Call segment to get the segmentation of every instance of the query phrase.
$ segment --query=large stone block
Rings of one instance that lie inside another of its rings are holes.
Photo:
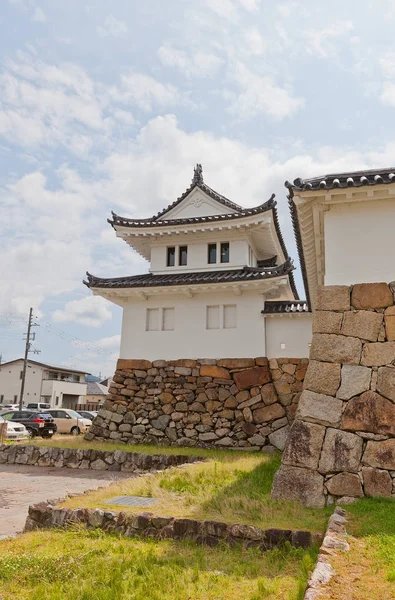
[[[270,383],[263,386],[261,389],[260,397],[264,404],[268,405],[272,404],[278,400],[277,393],[275,388],[273,384]]]
[[[360,396],[351,399],[347,404],[342,417],[342,428],[345,430],[370,432],[376,434],[395,435],[395,406],[392,402],[372,391],[367,391]]]
[[[282,417],[286,414],[284,409],[279,403],[275,403],[268,406],[262,407],[257,409],[253,411],[253,416],[254,422],[258,424],[266,422],[270,422],[274,420],[278,419]]]
[[[330,363],[310,360],[304,381],[304,389],[323,394],[335,396],[340,384],[341,365],[337,363]]]
[[[239,372],[234,373],[234,379],[235,383],[239,390],[253,387],[266,384],[271,382],[271,375],[270,370],[268,366],[264,366],[260,367],[256,367]]]
[[[368,441],[365,451],[363,455],[362,462],[366,465],[373,467],[392,470],[395,470],[395,439],[390,439],[383,441]]]
[[[395,360],[395,341],[388,342],[366,343],[363,348],[361,364],[367,366],[383,366],[392,364]]]
[[[336,311],[337,310],[341,311],[350,310],[350,286],[332,285],[334,286],[319,286],[317,290],[317,295],[315,305],[316,310],[323,310],[327,311],[332,310]]]
[[[344,365],[341,370],[341,384],[336,396],[343,400],[348,400],[353,397],[361,394],[370,389],[371,375],[371,369],[367,367],[354,365]]]
[[[241,369],[250,368],[255,366],[255,360],[251,358],[238,358],[230,359],[221,359],[217,361],[218,366],[223,367],[229,369]]]
[[[385,283],[363,283],[361,284],[357,284],[353,286],[351,297],[351,303],[354,308],[364,310],[382,308],[388,307],[394,304],[394,298],[387,284]]]
[[[360,462],[362,453],[363,442],[361,438],[354,434],[336,429],[328,428],[326,432],[325,438],[319,464],[319,471],[322,473],[333,473],[345,471],[348,472],[358,472]]]
[[[117,370],[129,370],[127,369],[136,370],[146,370],[152,367],[152,363],[150,361],[141,359],[118,359],[117,364]]]
[[[304,390],[301,395],[299,402],[297,414],[298,419],[310,421],[321,424],[335,427],[340,424],[343,405],[341,400],[327,395],[315,393],[308,390]]]
[[[289,432],[289,426],[287,425],[279,429],[278,429],[269,435],[269,440],[272,445],[281,451],[283,451],[285,447],[287,440]]]
[[[275,475],[271,496],[273,500],[277,500],[296,501],[307,507],[321,508],[325,506],[324,485],[324,479],[319,473],[306,469],[298,467],[282,465]]]
[[[363,467],[362,472],[365,494],[368,496],[379,496],[390,497],[392,490],[392,479],[388,471],[377,469],[370,467]]]
[[[209,377],[221,379],[231,379],[229,371],[225,368],[213,365],[202,365],[200,368],[200,377]]]
[[[377,387],[376,388],[379,393],[389,399],[395,402],[395,367],[382,367],[378,369]]]
[[[310,359],[319,361],[348,364],[359,364],[361,355],[362,345],[362,341],[358,338],[344,336],[332,334],[314,334],[310,350]]]
[[[395,306],[386,309],[384,314],[385,326],[386,340],[389,341],[395,341]]]
[[[318,425],[297,420],[292,425],[288,435],[288,438],[283,457],[283,464],[313,469],[317,468],[325,434],[325,427]]]
[[[343,472],[345,473],[340,473],[334,476],[325,483],[325,485],[329,493],[336,496],[358,497],[362,497],[364,494],[362,487],[361,481],[358,475],[353,473],[347,473]]]
[[[318,311],[318,310],[313,313],[313,322],[312,329],[313,333],[326,333],[339,334],[343,317],[343,313],[339,312],[325,311]]]
[[[343,335],[355,337],[374,342],[378,340],[380,329],[383,322],[383,314],[371,311],[362,310],[358,311],[349,311],[345,312],[341,329]]]

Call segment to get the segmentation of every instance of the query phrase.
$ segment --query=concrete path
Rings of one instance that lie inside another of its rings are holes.
[[[100,472],[91,470],[60,468],[52,468],[16,465],[0,465],[0,540],[18,533],[22,531],[27,517],[29,505],[43,501],[60,499],[69,493],[82,493],[87,490],[94,490],[112,483],[120,479],[124,479],[133,477],[130,473],[110,472]]]

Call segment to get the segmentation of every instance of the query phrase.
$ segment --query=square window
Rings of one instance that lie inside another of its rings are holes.
[[[236,317],[236,305],[224,305],[223,308],[223,328],[229,329],[232,328],[236,328],[237,324]]]
[[[227,243],[221,243],[221,263],[229,263],[230,261],[230,246],[229,242],[225,242]]]
[[[187,264],[187,255],[188,247],[186,246],[180,246],[179,249],[179,265],[182,266],[186,266]]]
[[[168,247],[167,250],[167,266],[170,267],[176,266],[175,265],[175,247]]]
[[[216,264],[217,260],[217,244],[215,243],[211,243],[213,244],[208,244],[208,264]]]
[[[162,319],[162,330],[167,331],[173,331],[174,329],[174,308],[163,308]]]
[[[216,306],[207,306],[206,309],[206,329],[219,329],[219,307],[218,305]]]
[[[146,331],[155,331],[159,330],[159,309],[155,308],[156,309],[147,309],[146,312]]]

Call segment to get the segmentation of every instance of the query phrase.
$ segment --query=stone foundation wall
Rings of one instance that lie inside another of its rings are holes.
[[[157,443],[165,445],[211,447],[226,447],[258,450],[263,448],[283,450],[288,432],[295,413],[308,363],[308,359],[270,359],[265,358],[247,359],[214,359],[162,361],[133,360],[119,359],[108,398],[85,437],[88,440],[112,440],[123,443]]]
[[[116,450],[117,451],[102,451],[91,449],[75,449],[27,445],[3,444],[0,448],[0,464],[10,464],[31,465],[39,467],[65,467],[75,469],[91,469],[99,471],[119,471],[139,473],[161,470],[183,464],[204,460],[198,457],[177,455],[154,455]]]
[[[308,506],[323,506],[341,497],[354,498],[365,496],[395,496],[395,309],[393,284],[378,283],[349,286],[326,286],[319,290],[313,322],[313,337],[308,368],[295,420],[291,428],[280,469],[275,477],[272,493],[273,498],[294,499]]]
[[[297,530],[297,531],[274,529],[262,530],[254,526],[242,524],[229,525],[223,522],[209,521],[200,521],[184,518],[175,518],[167,516],[155,516],[148,512],[144,512],[136,515],[129,515],[123,512],[119,513],[105,510],[81,508],[73,510],[65,508],[57,508],[44,502],[30,507],[24,531],[74,526],[79,523],[91,529],[100,529],[106,532],[112,532],[128,537],[140,537],[160,539],[192,540],[198,543],[214,546],[225,543],[232,545],[238,543],[242,544],[247,548],[257,548],[262,551],[269,550],[282,545],[288,542],[294,546],[306,548],[312,545],[316,540],[309,531]]]

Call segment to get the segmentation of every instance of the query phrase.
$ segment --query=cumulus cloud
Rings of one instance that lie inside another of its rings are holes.
[[[276,119],[280,120],[297,112],[304,104],[304,99],[293,96],[291,91],[276,84],[271,76],[267,75],[260,75],[249,70],[241,63],[236,63],[234,69],[234,80],[241,90],[239,94],[230,104],[229,111],[238,118],[243,119],[250,119],[259,114],[267,114]]]
[[[108,320],[112,319],[112,314],[109,308],[110,304],[102,298],[97,296],[90,296],[77,300],[73,300],[66,303],[63,309],[54,311],[53,316],[53,320],[56,322],[70,322],[79,323],[83,325],[94,327],[98,327]]]
[[[382,91],[380,97],[382,103],[389,106],[394,107],[395,107],[395,84],[391,82],[384,82],[383,86],[382,87]]]
[[[34,21],[43,23],[47,21],[47,18],[44,12],[40,7],[36,7],[32,16],[32,20]]]
[[[350,33],[354,27],[352,21],[348,20],[342,21],[338,20],[327,27],[322,29],[305,30],[303,33],[303,37],[305,41],[305,48],[310,54],[326,59],[336,55],[339,51],[339,46],[333,43],[335,39]]]
[[[224,63],[223,59],[212,53],[197,50],[189,54],[185,51],[169,46],[161,46],[158,51],[158,57],[163,65],[176,68],[181,72],[188,77],[211,77],[215,75],[219,68]]]
[[[128,30],[126,23],[118,19],[111,14],[106,17],[103,25],[97,27],[97,32],[100,37],[121,37],[126,35]]]

